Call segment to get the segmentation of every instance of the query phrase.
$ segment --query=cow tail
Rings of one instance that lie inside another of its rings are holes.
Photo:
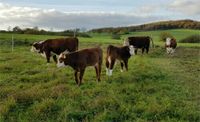
[[[79,47],[79,41],[77,37],[75,37],[77,46],[76,49],[77,51]]]
[[[107,55],[109,55],[111,51],[111,47],[113,46],[109,45],[107,48]]]
[[[154,48],[154,43],[152,38],[150,37],[149,37],[152,43],[152,47]]]
[[[103,61],[103,51],[99,46],[100,52],[100,58],[99,56],[100,63],[99,61],[100,65],[101,65]]]

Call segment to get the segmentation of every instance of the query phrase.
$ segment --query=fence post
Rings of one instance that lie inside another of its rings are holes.
[[[74,37],[76,37],[76,29],[74,29]]]
[[[14,49],[14,38],[12,33],[12,53]]]

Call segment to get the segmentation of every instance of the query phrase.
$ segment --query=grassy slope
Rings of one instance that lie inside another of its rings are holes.
[[[103,63],[102,80],[99,84],[95,79],[94,67],[87,68],[84,77],[84,84],[80,87],[76,87],[73,75],[73,70],[69,67],[62,69],[57,69],[53,63],[46,65],[44,59],[37,55],[29,52],[29,47],[25,46],[19,46],[15,48],[15,52],[11,53],[9,48],[5,46],[0,46],[0,93],[0,121],[54,121],[77,121],[83,120],[104,121],[145,121],[149,120],[178,121],[200,121],[199,102],[199,70],[200,65],[199,60],[200,53],[198,48],[195,48],[197,44],[189,45],[179,46],[175,55],[171,56],[166,55],[164,49],[159,47],[152,49],[148,55],[138,55],[131,58],[129,64],[129,72],[120,73],[119,67],[119,63],[115,65],[114,73],[112,77],[105,76],[105,66]],[[89,43],[91,47],[97,44],[95,43],[101,44],[104,50],[108,43],[112,43],[113,42],[120,45],[121,41],[111,40],[106,36],[102,37],[96,36],[96,38],[88,39],[81,38],[81,48],[85,48]],[[26,36],[26,38],[36,38],[33,36]],[[172,30],[178,32],[179,30]]]

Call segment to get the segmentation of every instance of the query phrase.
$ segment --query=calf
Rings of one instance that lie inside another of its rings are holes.
[[[152,38],[148,36],[136,36],[134,37],[128,37],[126,40],[125,38],[124,45],[125,46],[133,45],[135,49],[135,54],[137,54],[137,48],[141,48],[142,50],[142,55],[144,52],[146,48],[146,53],[148,53],[150,44],[150,39],[152,42],[152,46],[154,46]]]
[[[165,46],[166,50],[167,53],[170,54],[174,53],[175,51],[175,49],[177,45],[176,39],[172,38],[173,39],[169,38],[166,38]]]
[[[101,68],[102,62],[103,52],[101,48],[99,47],[95,48],[84,49],[79,51],[78,51],[66,54],[62,53],[59,56],[59,58],[57,63],[57,67],[61,67],[69,65],[70,66],[75,70],[75,72],[74,74],[76,83],[80,86],[82,82],[82,78],[84,74],[85,68],[88,66],[94,66],[96,71],[96,76],[99,82],[100,80]]]
[[[58,55],[63,52],[65,51],[66,52],[72,52],[78,50],[78,38],[59,38],[57,39],[46,39],[48,40],[33,43],[32,46],[31,50],[32,52],[36,52],[39,53],[45,57],[46,57],[47,61],[48,64],[50,62],[50,58],[53,54],[53,58],[56,63],[57,61],[56,55]]]
[[[109,76],[113,75],[112,74],[113,69],[116,59],[120,61],[121,65],[121,72],[123,72],[123,66],[125,65],[126,70],[128,71],[128,59],[132,56],[130,55],[134,55],[134,51],[135,51],[132,45],[130,46],[117,47],[110,45],[107,48],[106,63],[106,74]]]

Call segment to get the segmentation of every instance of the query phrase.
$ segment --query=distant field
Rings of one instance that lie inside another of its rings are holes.
[[[121,73],[119,63],[115,65],[112,78],[105,75],[105,62],[103,62],[102,71],[102,81],[98,83],[95,78],[95,71],[93,67],[88,67],[85,72],[83,85],[79,87],[75,84],[73,73],[73,69],[69,67],[58,69],[51,59],[51,64],[47,65],[46,60],[36,53],[31,53],[29,44],[37,40],[41,40],[49,38],[55,38],[55,36],[35,35],[26,35],[14,34],[14,39],[24,42],[25,39],[28,43],[16,45],[13,52],[11,52],[10,43],[2,43],[0,46],[0,121],[6,121],[10,122],[15,121],[23,122],[30,121],[67,121],[104,121],[108,122],[115,121],[125,121],[129,122],[134,121],[162,121],[175,122],[179,121],[200,122],[200,106],[199,102],[200,94],[200,74],[200,55],[199,44],[182,44],[178,43],[178,47],[174,55],[167,55],[163,47],[163,42],[159,42],[159,35],[161,31],[152,31],[148,32],[136,32],[129,35],[147,35],[152,36],[157,47],[151,48],[149,54],[141,55],[140,51],[138,55],[132,57],[129,61],[129,71]],[[79,38],[80,42],[80,48],[92,47],[99,44],[104,50],[108,44],[122,45],[122,40],[112,40],[108,34],[91,34],[93,38]],[[193,34],[199,34],[198,30],[167,30],[179,40]],[[6,41],[10,42],[11,34],[0,34],[0,40]],[[124,34],[122,38],[129,36]]]

